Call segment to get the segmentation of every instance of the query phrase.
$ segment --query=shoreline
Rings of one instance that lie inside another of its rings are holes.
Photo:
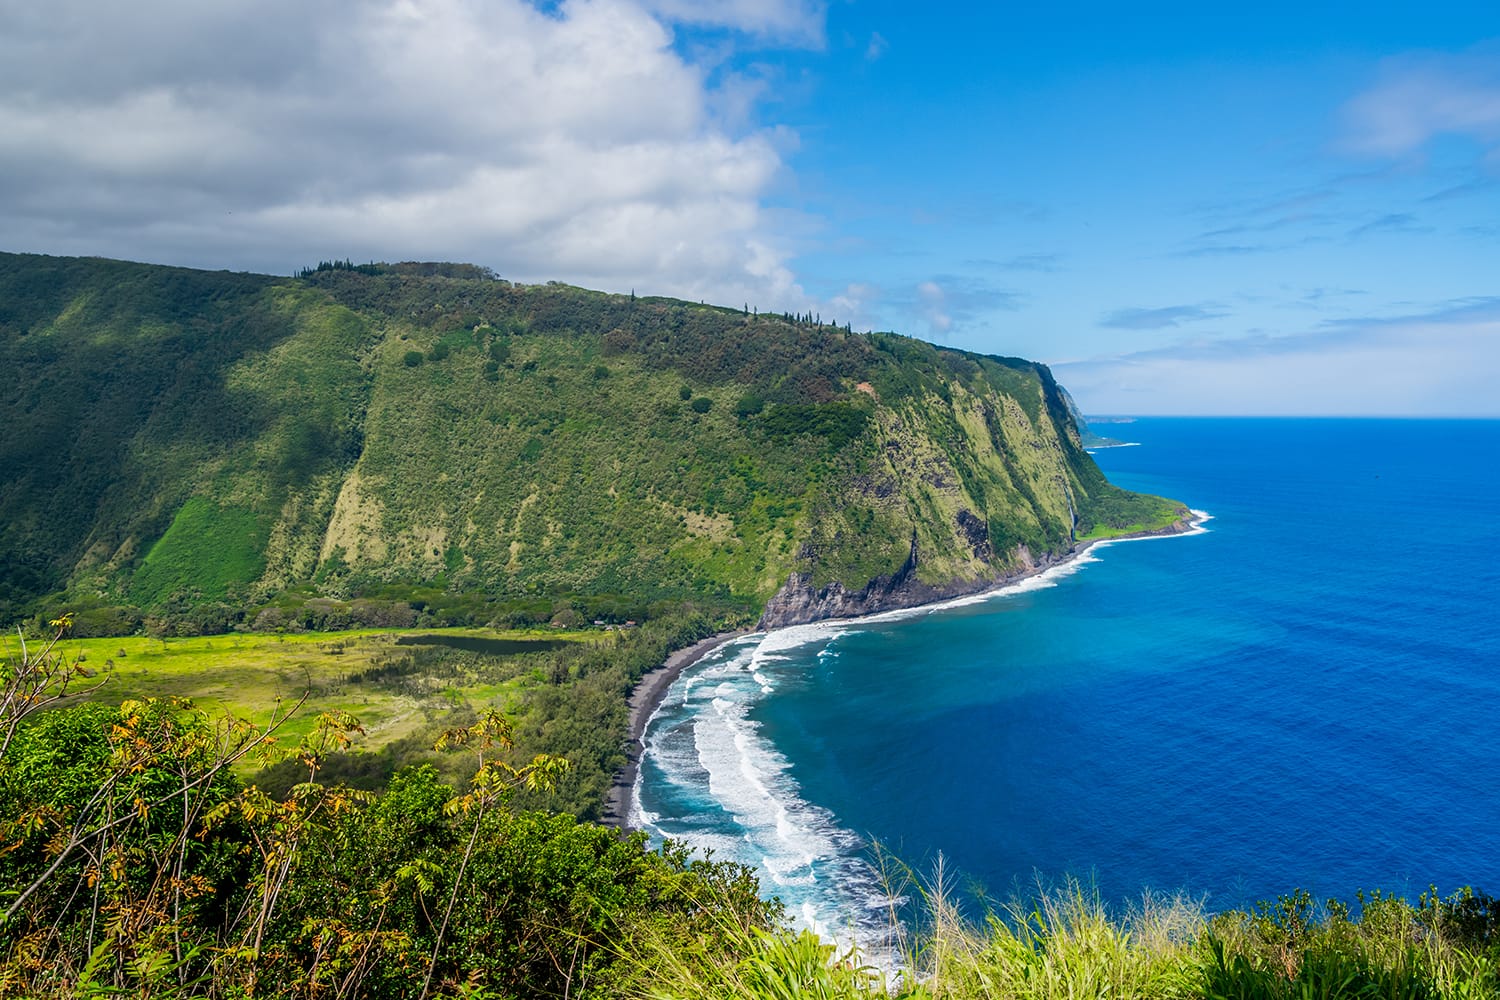
[[[684,670],[727,642],[760,631],[775,631],[770,629],[744,629],[720,633],[673,652],[660,666],[642,675],[628,696],[628,739],[626,764],[617,772],[605,800],[601,824],[628,831],[628,811],[644,748],[643,739],[646,725],[663,700],[670,686]],[[1026,580],[1075,561],[1096,546],[1125,541],[1178,537],[1196,533],[1211,515],[1199,510],[1191,510],[1190,515],[1166,528],[1109,538],[1091,539],[1077,543],[1060,559],[1040,564],[1024,572],[968,593],[953,594],[902,607],[885,609],[849,618],[825,618],[819,622],[855,621],[927,608],[934,610],[949,602],[982,599],[997,594]]]
[[[642,675],[628,695],[628,739],[626,764],[617,772],[605,800],[605,806],[600,820],[601,824],[623,830],[633,829],[628,824],[628,810],[644,747],[642,740],[647,723],[660,705],[671,685],[684,670],[727,642],[754,632],[750,628],[719,633],[672,652],[662,664]]]
[[[1076,542],[1064,555],[1049,561],[1045,560],[1028,569],[998,581],[986,583],[977,589],[937,597],[921,602],[848,617],[832,617],[809,622],[763,629],[768,632],[798,624],[835,624],[888,619],[914,612],[932,612],[1001,596],[1020,584],[1076,562],[1094,548],[1124,542],[1174,538],[1190,536],[1208,530],[1201,527],[1214,516],[1206,511],[1190,509],[1189,515],[1166,527],[1110,537],[1088,539]]]

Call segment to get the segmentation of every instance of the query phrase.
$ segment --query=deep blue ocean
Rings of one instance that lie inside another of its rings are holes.
[[[782,896],[792,914],[824,928],[851,928],[885,898],[870,863],[874,844],[921,872],[941,853],[962,878],[998,897],[1071,874],[1092,881],[1107,899],[1124,905],[1148,889],[1205,897],[1210,910],[1241,906],[1301,887],[1322,898],[1378,887],[1415,896],[1433,882],[1445,893],[1465,884],[1500,895],[1500,421],[1245,419],[1144,419],[1095,428],[1136,445],[1097,451],[1096,461],[1117,485],[1176,498],[1212,516],[1197,535],[1098,546],[1081,560],[1003,594],[946,608],[755,635],[723,647],[679,678],[649,729],[635,807],[638,826],[760,868],[765,891]]]

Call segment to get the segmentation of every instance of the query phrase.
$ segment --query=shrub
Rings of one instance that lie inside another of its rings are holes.
[[[756,415],[763,411],[765,404],[765,398],[754,392],[743,395],[736,405],[735,410],[736,415],[742,418]]]
[[[826,437],[831,450],[837,450],[862,433],[869,416],[865,410],[846,403],[822,404],[783,404],[776,407],[762,420],[761,427],[771,439],[785,439],[805,434]]]
[[[692,399],[690,406],[692,410],[697,413],[702,414],[706,413],[712,408],[712,401],[709,397],[700,396]]]
[[[421,351],[414,350],[406,352],[403,359],[404,363],[407,367],[417,367],[423,362],[424,356]]]

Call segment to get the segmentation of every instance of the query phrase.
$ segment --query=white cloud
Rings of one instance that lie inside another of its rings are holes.
[[[881,290],[875,285],[857,282],[848,284],[843,291],[833,296],[828,302],[831,317],[839,323],[846,324],[858,331],[870,329],[874,322],[872,310],[881,297]]]
[[[918,299],[924,318],[935,333],[944,334],[951,330],[954,321],[948,310],[946,293],[941,285],[934,281],[922,281],[917,287]]]
[[[1288,415],[1421,415],[1500,416],[1500,402],[1492,388],[1500,382],[1500,299],[1461,303],[1425,315],[1337,322],[1296,336],[1253,336],[1223,340],[1205,340],[1119,357],[1052,364],[1055,373],[1088,413]]]
[[[522,280],[549,278],[722,301],[801,302],[783,246],[760,203],[795,138],[752,125],[754,91],[723,99],[703,69],[677,52],[667,18],[808,44],[821,37],[823,10],[819,4],[726,2],[687,7],[664,0],[569,0],[548,13],[519,0],[391,0],[306,6],[283,0],[186,5],[146,0],[129,8],[61,1],[14,12],[0,47],[0,221],[9,249],[111,255],[205,266],[285,271],[330,255],[367,259],[470,259]],[[731,122],[718,112],[727,102],[738,108]]]
[[[1407,57],[1386,63],[1379,83],[1350,102],[1345,110],[1347,127],[1345,143],[1352,151],[1371,155],[1397,157],[1415,153],[1439,135],[1468,136],[1494,151],[1500,144],[1500,52],[1490,46],[1467,54],[1448,56],[1430,55]]]

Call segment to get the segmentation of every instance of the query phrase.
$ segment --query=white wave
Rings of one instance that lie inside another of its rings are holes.
[[[1192,520],[1188,530],[1164,535],[1151,535],[1095,541],[1083,551],[1063,562],[1030,576],[989,590],[910,608],[897,609],[853,618],[828,620],[810,625],[795,626],[767,633],[768,640],[782,632],[794,632],[822,627],[837,631],[840,635],[859,630],[861,625],[905,620],[955,608],[970,606],[1014,595],[1054,587],[1059,580],[1078,572],[1088,565],[1100,561],[1093,551],[1112,545],[1133,541],[1144,541],[1185,537],[1205,533],[1209,530],[1202,525],[1214,516],[1204,510],[1190,509]],[[797,646],[814,640],[800,637]]]
[[[794,658],[791,651],[813,644],[830,642],[849,632],[848,621],[827,621],[775,629],[763,634],[760,642],[755,646],[751,660],[753,667],[763,663],[785,661]]]
[[[717,666],[736,668],[753,663],[755,655],[766,634],[756,633],[726,643],[709,653],[690,668],[685,674],[695,671],[704,671]]]
[[[1204,527],[1205,522],[1215,519],[1213,515],[1206,511],[1190,508],[1191,519],[1187,530],[1173,533],[1156,535],[1146,535],[1133,537],[1101,540],[1094,543],[1090,549],[1101,549],[1106,547],[1125,543],[1173,539],[1209,533],[1210,529]]]
[[[708,796],[740,826],[741,835],[731,838],[687,817],[662,817],[641,806],[641,774],[631,790],[629,813],[635,825],[658,838],[667,836],[756,867],[779,888],[811,889],[819,886],[818,870],[840,869],[839,877],[822,880],[849,892],[858,884],[866,887],[864,910],[888,909],[889,899],[880,890],[872,869],[858,857],[860,837],[840,827],[832,813],[802,799],[786,758],[759,734],[759,725],[748,718],[749,710],[762,698],[774,692],[788,665],[801,662],[795,650],[822,643],[818,661],[835,656],[834,641],[869,624],[901,620],[1056,586],[1058,581],[1100,560],[1094,552],[1110,544],[1145,539],[1123,539],[1100,542],[1066,562],[996,589],[915,608],[900,609],[859,618],[832,620],[756,633],[724,644],[684,671],[647,722],[645,752],[669,782],[702,792],[705,776]],[[1209,530],[1202,525],[1213,516],[1195,509],[1191,535]],[[677,721],[672,726],[662,724],[668,710]],[[815,905],[804,896],[803,906]]]
[[[785,776],[790,763],[764,740],[758,738],[758,726],[744,718],[746,704],[717,696],[710,704],[711,712],[699,712],[694,721],[694,735],[699,765],[707,772],[709,793],[750,836],[751,840],[784,869],[811,864],[816,858],[832,856],[837,846],[796,813],[805,812]]]
[[[794,920],[842,948],[857,947],[865,960],[889,970],[894,947],[888,918],[895,901],[864,857],[862,839],[841,826],[831,812],[802,798],[788,759],[763,736],[749,712],[782,681],[805,669],[805,647],[821,645],[814,655],[817,663],[836,656],[835,641],[872,623],[895,621],[1044,589],[1100,560],[1096,551],[1123,540],[1098,543],[1066,562],[993,590],[916,608],[778,629],[733,640],[684,670],[647,723],[644,751],[665,782],[696,800],[709,797],[718,808],[672,817],[642,806],[642,776],[638,773],[629,804],[633,824],[658,840],[670,838],[698,851],[758,868],[765,888],[781,896]],[[1210,514],[1195,509],[1191,534],[1203,533]]]
[[[691,696],[692,689],[705,677],[714,675],[711,671],[744,669],[750,666],[756,648],[764,633],[757,633],[729,641],[714,649],[683,671],[668,690],[662,702],[673,701],[680,705]],[[652,720],[648,720],[648,730]]]
[[[854,927],[869,910],[863,900],[880,891],[874,871],[863,858],[863,842],[827,810],[803,799],[786,757],[764,737],[749,713],[790,671],[802,671],[805,660],[789,654],[793,649],[832,641],[849,630],[824,624],[781,630],[740,640],[736,649],[707,657],[686,669],[670,689],[646,729],[644,755],[653,767],[653,778],[691,800],[705,796],[717,807],[672,816],[642,806],[642,779],[638,776],[632,795],[631,816],[656,841],[670,838],[698,852],[711,851],[716,860],[733,860],[759,869],[764,890],[780,895],[794,919],[831,941],[854,942],[854,937],[832,933],[832,914],[847,915]],[[858,934],[873,948],[880,934],[873,928]]]
[[[762,855],[760,859],[760,867],[778,887],[799,886],[812,886],[818,881],[810,859],[788,859],[772,855]]]
[[[915,607],[892,610],[854,619],[838,620],[839,625],[849,628],[867,623],[881,623],[905,620],[951,609],[976,605],[1015,595],[1049,588],[1057,585],[1058,581],[1079,571],[1088,565],[1100,561],[1089,549],[1066,561],[1035,574],[993,589]]]
[[[700,685],[711,693],[722,685],[722,678],[748,662],[756,643],[743,639],[732,641],[714,650],[687,668],[668,688],[648,718],[642,732],[642,757],[627,801],[626,812],[630,825],[658,839],[666,838],[661,816],[646,810],[642,804],[645,764],[648,760],[664,773],[678,776],[680,783],[689,784],[702,779],[691,727],[681,717],[691,704],[698,700]],[[755,641],[760,637],[746,637]]]

